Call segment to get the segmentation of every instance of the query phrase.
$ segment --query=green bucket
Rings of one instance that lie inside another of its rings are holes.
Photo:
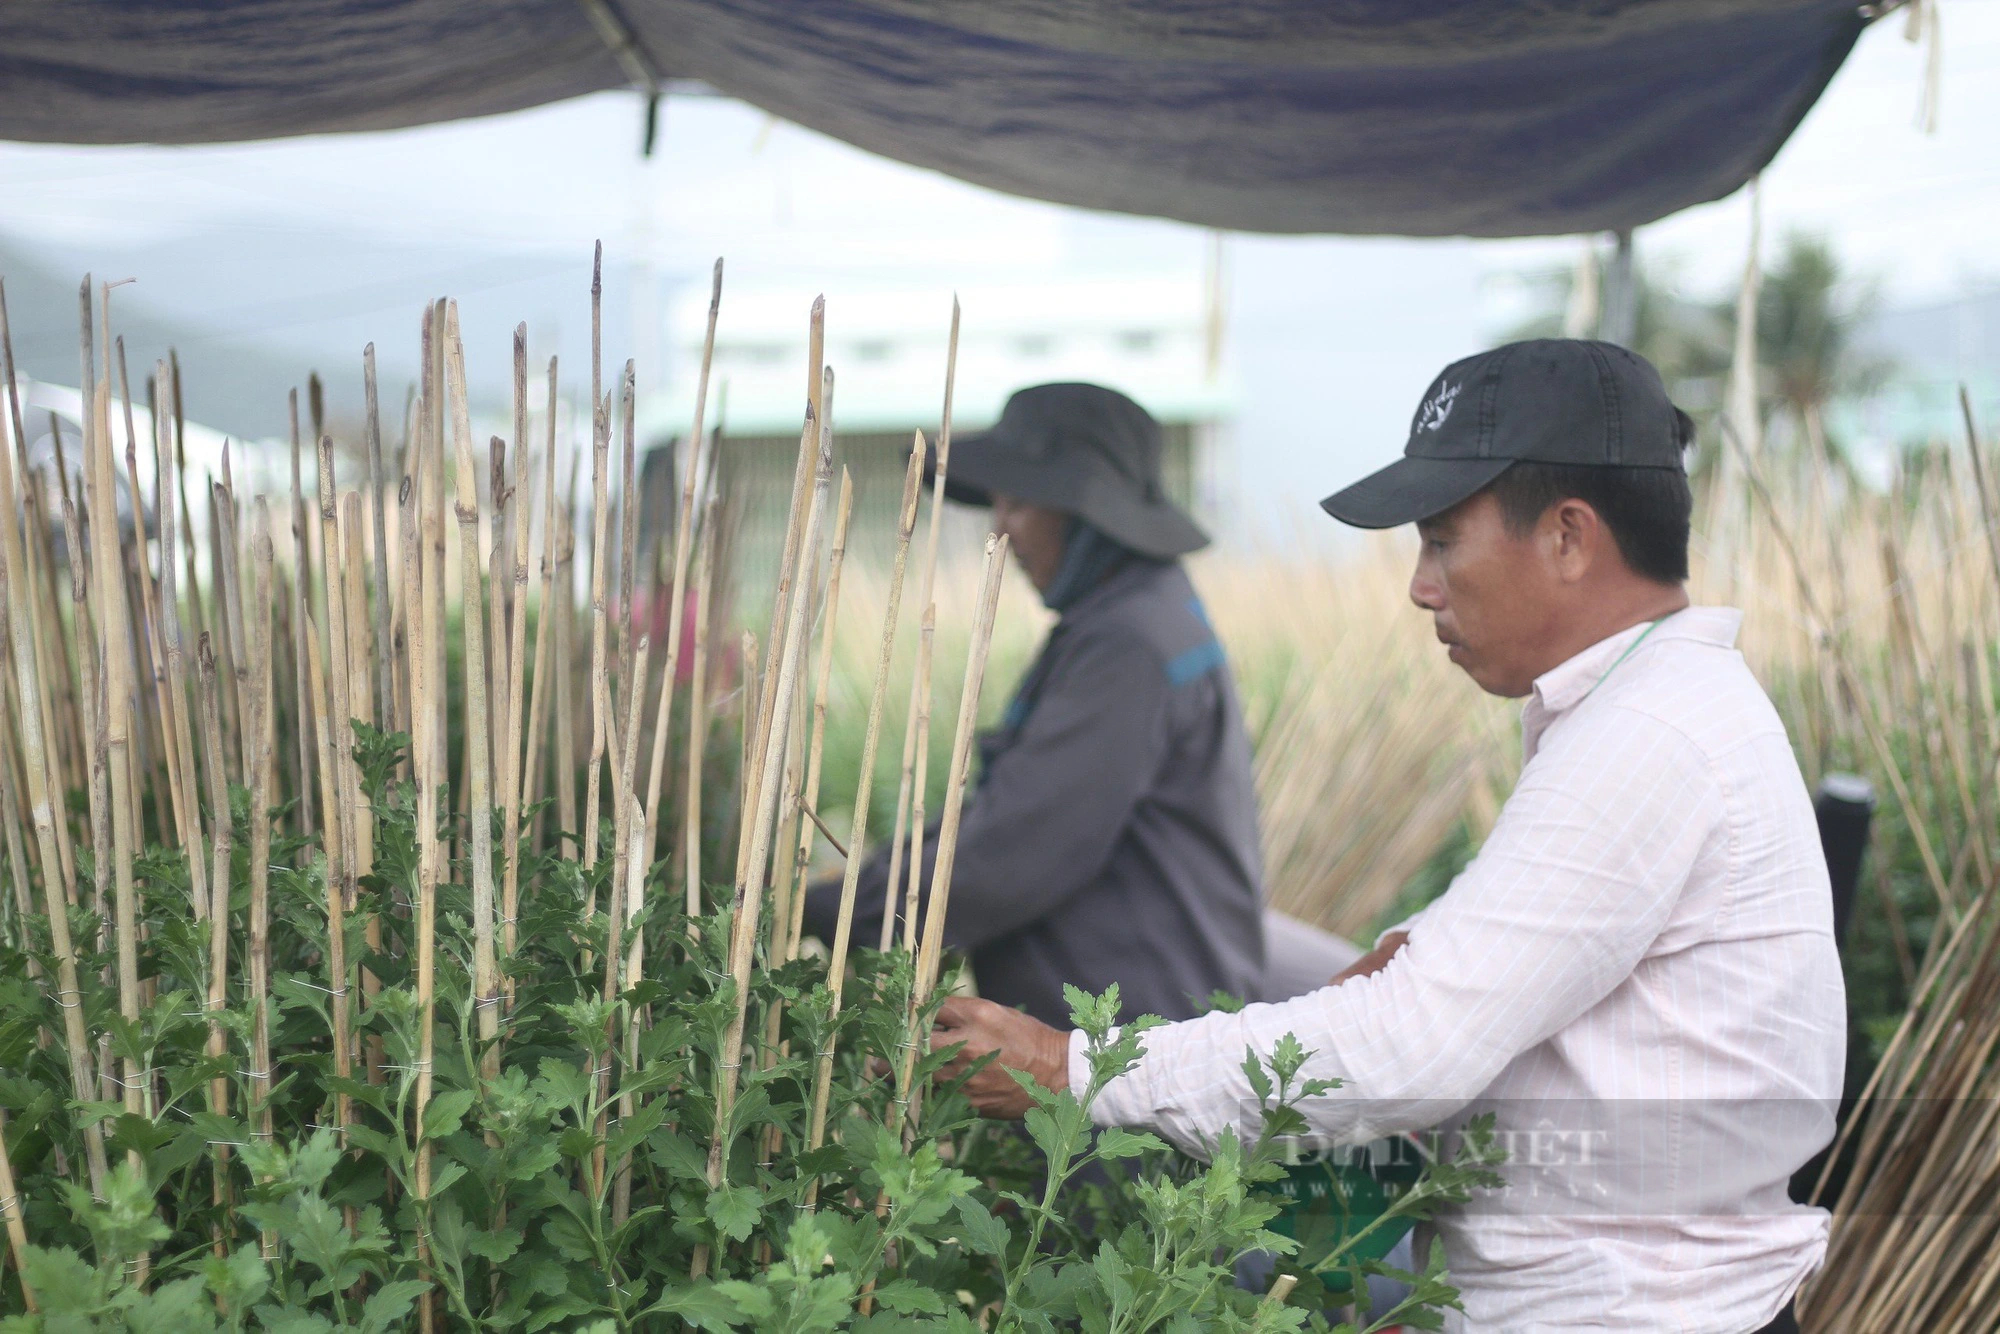
[[[1284,1201],[1280,1214],[1269,1226],[1272,1231],[1300,1242],[1305,1257],[1323,1256],[1382,1217],[1418,1181],[1423,1165],[1422,1152],[1414,1140],[1394,1137],[1366,1145],[1320,1151],[1286,1168],[1286,1177],[1269,1188]],[[1414,1219],[1397,1218],[1372,1231],[1342,1257],[1343,1261],[1382,1260],[1414,1226]],[[1345,1291],[1351,1283],[1344,1266],[1317,1271],[1330,1291]]]

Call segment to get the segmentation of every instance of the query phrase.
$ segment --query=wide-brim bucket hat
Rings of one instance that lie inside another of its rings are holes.
[[[1051,383],[1023,389],[1010,396],[998,421],[988,430],[952,441],[944,492],[950,499],[973,506],[990,506],[996,493],[1078,516],[1129,549],[1155,559],[1171,559],[1207,546],[1209,538],[1166,494],[1162,484],[1163,433],[1157,421],[1130,397],[1106,387],[1084,383]],[[935,449],[927,461],[927,475],[935,469]]]

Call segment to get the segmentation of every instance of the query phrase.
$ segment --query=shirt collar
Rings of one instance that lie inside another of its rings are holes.
[[[1537,735],[1549,721],[1580,704],[1648,631],[1651,622],[1639,622],[1592,645],[1536,678],[1523,720],[1530,735]],[[1734,646],[1743,614],[1736,608],[1692,606],[1663,619],[1650,633],[1650,641],[1689,640],[1726,648]]]

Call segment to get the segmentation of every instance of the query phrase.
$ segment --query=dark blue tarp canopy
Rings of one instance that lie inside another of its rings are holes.
[[[664,77],[692,79],[869,150],[1016,194],[1244,231],[1504,236],[1628,228],[1731,192],[1770,161],[1846,55],[1865,21],[1849,0],[872,0],[614,0],[612,25],[636,39],[640,63]],[[632,82],[595,17],[577,0],[66,0],[0,5],[0,138],[77,143],[197,143],[388,128],[511,110]]]

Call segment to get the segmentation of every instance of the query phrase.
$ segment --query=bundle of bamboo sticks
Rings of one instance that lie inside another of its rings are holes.
[[[409,969],[421,1016],[410,1124],[420,1147],[413,1193],[421,1208],[433,1187],[424,1112],[432,1098],[441,961],[437,943],[440,889],[457,882],[469,889],[472,948],[461,990],[471,998],[482,1077],[498,1077],[513,1011],[525,864],[550,854],[579,863],[604,926],[603,995],[608,1007],[646,975],[642,919],[666,839],[678,860],[690,919],[713,910],[701,852],[716,577],[726,543],[704,418],[723,277],[716,261],[700,378],[669,551],[638,549],[635,366],[605,387],[600,249],[593,273],[588,576],[577,576],[575,503],[558,498],[558,364],[548,361],[542,430],[532,435],[526,326],[514,330],[512,434],[476,446],[457,304],[441,299],[422,311],[420,373],[397,450],[385,453],[372,343],[362,354],[367,412],[360,484],[343,487],[316,377],[303,434],[294,393],[289,561],[266,496],[239,497],[229,471],[205,480],[207,552],[198,559],[187,489],[178,369],[161,361],[150,379],[150,480],[143,471],[122,341],[111,334],[110,286],[81,289],[84,423],[72,459],[59,425],[52,473],[30,460],[0,285],[0,364],[8,401],[0,468],[0,650],[9,672],[0,707],[0,811],[13,898],[5,917],[23,949],[46,932],[53,996],[74,1099],[154,1114],[163,1080],[87,1020],[71,909],[90,906],[123,1020],[135,1025],[158,980],[141,976],[140,852],[155,841],[180,852],[193,920],[208,924],[208,1053],[242,1062],[252,1135],[273,1137],[272,877],[279,844],[324,886],[323,959],[334,1128],[344,1145],[356,1120],[353,1080],[384,1081],[382,1039],[359,1036],[381,985],[349,952],[347,921],[376,865],[374,817],[355,724],[406,736],[417,845]],[[798,957],[806,874],[823,824],[816,808],[852,481],[834,482],[833,371],[823,362],[824,303],[812,306],[804,420],[781,564],[761,661],[746,634],[740,815],[726,917],[734,1013],[717,1070],[710,1184],[722,1183],[743,1055],[777,1047],[780,1012],[769,1010],[762,1044],[747,1039],[752,971]],[[890,889],[928,912],[908,1002],[912,1026],[941,982],[953,843],[1006,550],[988,542],[936,865],[927,887],[918,855]],[[873,771],[927,449],[919,432],[904,481],[894,571],[870,702],[862,773]],[[907,741],[897,827],[922,838],[926,712]],[[827,985],[839,1014],[859,858],[849,858]],[[17,1267],[27,1240],[0,1121],[0,1210]],[[685,777],[672,794],[667,779],[683,656],[690,656]],[[825,1142],[834,1029],[816,1058],[809,1149]],[[248,795],[248,895],[236,898],[230,787]],[[954,304],[933,503],[941,502],[948,458],[958,314]],[[644,579],[670,610],[664,645],[654,645],[633,619]],[[89,1124],[81,1179],[102,1199],[109,1167],[101,1123]],[[933,624],[939,527],[935,509],[920,565],[924,625]],[[643,1014],[626,1007],[606,1042],[635,1066]],[[612,1175],[620,1220],[630,1211],[630,1158],[608,1164],[598,1148],[595,1185]],[[844,850],[859,851],[869,824],[865,779]],[[233,1005],[255,1016],[243,1051],[223,1018]],[[209,1111],[229,1116],[232,1082],[209,1081]],[[227,1195],[227,1145],[214,1149],[215,1203]],[[121,422],[129,515],[120,508],[116,454]],[[66,794],[81,789],[88,820],[73,829]],[[926,633],[916,682],[927,702],[931,661]],[[380,918],[369,916],[367,949],[381,952]],[[615,1062],[592,1071],[604,1099]],[[555,827],[532,816],[552,796]],[[588,587],[587,640],[575,599]],[[55,594],[67,565],[68,612]]]
[[[1894,819],[1880,820],[1856,920],[1879,916],[1899,960],[1912,1001],[1842,1130],[1818,1187],[1835,1214],[1827,1263],[1798,1300],[1802,1327],[1830,1331],[1920,1329],[1980,1334],[2000,1326],[2000,1224],[1989,1207],[2000,1182],[1993,1141],[2000,1095],[2000,938],[1994,931],[2000,900],[2000,697],[1995,696],[2000,638],[2000,489],[1964,398],[1965,446],[1919,454],[1883,495],[1835,485],[1826,457],[1808,458],[1800,476],[1785,478],[1730,437],[1756,508],[1709,498],[1705,586],[1745,602],[1753,633],[1744,648],[1773,688],[1811,778],[1850,764],[1875,780]],[[1918,920],[1908,921],[1897,875],[1930,900]]]

